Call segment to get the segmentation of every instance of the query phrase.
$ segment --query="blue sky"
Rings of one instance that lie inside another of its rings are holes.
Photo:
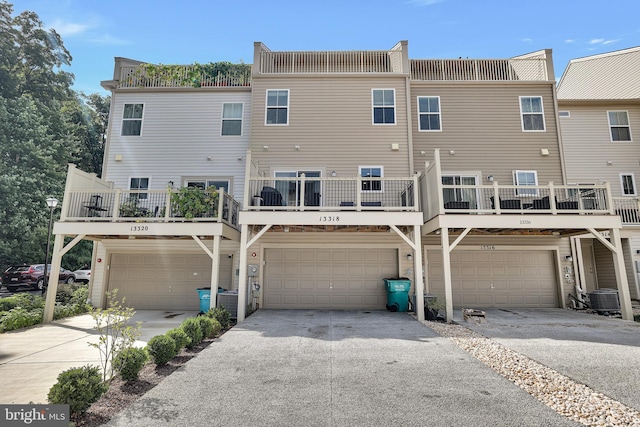
[[[546,48],[553,49],[556,78],[560,77],[570,59],[632,47],[640,45],[640,0],[539,0],[528,2],[513,0],[270,0],[180,0],[9,0],[14,6],[14,13],[29,10],[36,12],[47,27],[54,28],[62,35],[65,45],[74,58],[70,71],[75,74],[75,89],[89,93],[96,92],[105,93],[98,82],[112,78],[114,57],[121,56],[152,63],[179,64],[225,61],[252,63],[253,41],[261,41],[273,50],[378,50],[390,48],[401,40],[409,40],[409,56],[413,59],[442,58],[506,58]]]

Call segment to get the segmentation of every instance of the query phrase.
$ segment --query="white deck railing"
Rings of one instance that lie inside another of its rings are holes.
[[[623,225],[635,225],[640,224],[640,199],[636,198],[625,198],[613,198],[613,204],[616,215],[620,216]]]
[[[80,221],[103,222],[171,222],[180,221],[185,222],[223,222],[238,229],[238,223],[239,203],[223,190],[217,190],[208,194],[207,198],[198,198],[194,203],[180,203],[180,190],[123,190],[119,189],[107,190],[98,188],[94,190],[68,190],[65,194],[65,201],[60,220],[65,222]]]
[[[194,76],[193,70],[193,66],[186,65],[182,66],[173,66],[168,72],[160,69],[151,73],[146,72],[142,66],[122,66],[118,88],[167,88],[190,87],[230,87],[251,86],[251,73],[249,68],[245,73],[219,74],[215,76],[210,76],[202,75],[198,73]]]
[[[297,177],[276,178],[272,177],[253,177],[249,179],[248,188],[248,198],[245,209],[252,210],[312,211],[317,210],[348,211],[418,211],[417,177],[403,178],[367,178],[307,177],[303,176]]]
[[[546,64],[546,58],[529,58],[527,59],[459,59],[455,60],[437,59],[410,60],[411,79],[415,81],[544,81],[548,80]]]
[[[264,74],[335,73],[401,73],[402,51],[390,51],[267,51],[262,51],[260,55],[260,73]]]

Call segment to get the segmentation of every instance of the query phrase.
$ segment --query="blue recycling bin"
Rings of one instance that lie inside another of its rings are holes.
[[[211,288],[209,287],[205,287],[207,288],[197,288],[198,294],[199,292],[200,307],[200,311],[201,313],[205,313],[209,311],[210,307],[211,292]]]
[[[409,298],[408,294],[411,286],[411,281],[406,278],[400,278],[396,279],[384,279],[385,284],[385,288],[387,292],[387,303],[386,307],[389,311],[396,312],[407,312],[409,305]]]

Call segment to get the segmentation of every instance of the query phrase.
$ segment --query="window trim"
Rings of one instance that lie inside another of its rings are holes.
[[[128,179],[128,189],[131,191],[135,191],[150,190],[151,186],[151,176],[130,176]],[[147,188],[145,189],[139,187],[137,188],[132,188],[132,179],[147,179]],[[135,194],[137,195],[136,199],[138,202],[142,200],[148,200],[148,193],[130,193],[130,197]]]
[[[268,88],[270,89],[266,89],[265,96],[265,121],[264,119],[265,126],[289,126],[290,94],[290,89],[274,89]],[[287,91],[287,103],[286,107],[278,106],[268,106],[269,91]],[[268,112],[270,108],[281,109],[286,109],[286,123],[267,123]]]
[[[362,188],[364,183],[367,182],[371,183],[375,181],[363,179],[366,178],[362,174],[363,169],[380,169],[380,177],[368,177],[371,178],[384,178],[384,167],[376,165],[377,166],[371,165],[365,165],[363,166],[358,166],[358,177],[363,178],[361,181],[360,189],[359,189],[361,193],[384,193],[384,183],[382,179],[380,181],[380,189],[372,189],[366,190]]]
[[[543,97],[538,95],[529,95],[527,96],[519,96],[519,103],[521,123],[521,127],[523,132],[546,132],[546,121],[545,121]],[[525,129],[525,124],[524,115],[527,114],[534,114],[542,116],[542,123],[543,129]],[[540,100],[541,112],[524,112],[522,107],[522,100],[526,98],[539,98]]]
[[[532,185],[522,184],[518,183],[518,174],[521,173],[533,174],[534,179],[535,183],[533,186],[538,186],[538,179],[537,170],[513,170],[513,179],[514,185],[518,186],[523,187],[522,189],[516,188],[515,191],[515,196],[522,197],[536,197],[540,194],[537,188],[528,190],[529,191],[523,191],[526,187],[530,187]]]
[[[614,143],[624,143],[633,142],[633,139],[631,131],[631,124],[628,110],[607,110],[607,118],[609,131],[610,141]],[[616,129],[617,128],[627,127],[629,135],[629,140],[624,140],[620,139],[618,140],[614,140],[612,130],[614,126],[611,123],[610,117],[610,113],[626,113],[627,126],[615,125]]]
[[[144,119],[146,108],[146,104],[143,102],[124,102],[122,108],[120,136],[123,137],[141,137],[143,133]],[[140,135],[127,135],[123,134],[124,128],[124,121],[133,121],[138,119],[140,122]],[[140,118],[124,118],[125,110],[127,105],[142,105],[142,114]]]
[[[418,123],[418,132],[442,132],[442,121],[441,100],[441,96],[430,96],[424,95],[426,96],[417,96],[416,99],[417,103]],[[436,98],[438,101],[438,113],[430,112],[420,112],[420,98]],[[421,129],[421,121],[420,119],[422,115],[437,115],[439,128],[437,129]]]
[[[371,119],[372,125],[377,126],[393,126],[397,125],[397,117],[396,94],[396,88],[371,88],[371,110],[372,114]],[[394,117],[392,118],[394,119],[392,123],[375,123],[375,108],[393,108]],[[389,90],[393,92],[393,103],[391,106],[387,105],[374,105],[374,92],[377,91],[389,91]]]
[[[244,102],[222,102],[221,114],[220,135],[222,137],[242,137],[244,128]],[[224,122],[226,121],[230,121],[233,120],[240,120],[240,134],[228,135],[223,134]],[[241,104],[241,113],[240,118],[224,118],[224,111],[225,105],[231,105],[234,104]]]
[[[637,196],[637,188],[634,173],[619,173],[621,189],[622,196],[627,197],[632,197]],[[628,177],[626,176],[631,177],[631,182],[633,186],[633,193],[628,193],[630,194],[625,193],[624,177]]]
[[[208,181],[226,181],[228,186],[224,193],[230,194],[231,187],[233,183],[232,181],[232,177],[227,177],[205,176],[188,176],[182,178],[182,187],[188,187],[188,184],[192,182],[200,182],[204,181],[206,186]]]

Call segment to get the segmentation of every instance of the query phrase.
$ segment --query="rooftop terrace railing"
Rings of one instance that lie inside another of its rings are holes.
[[[402,51],[384,51],[279,51],[275,52],[269,51],[262,51],[260,55],[260,74],[288,74],[343,73],[401,73]]]
[[[415,81],[547,81],[548,77],[545,58],[528,58],[526,59],[428,59],[410,60],[411,79]]]

